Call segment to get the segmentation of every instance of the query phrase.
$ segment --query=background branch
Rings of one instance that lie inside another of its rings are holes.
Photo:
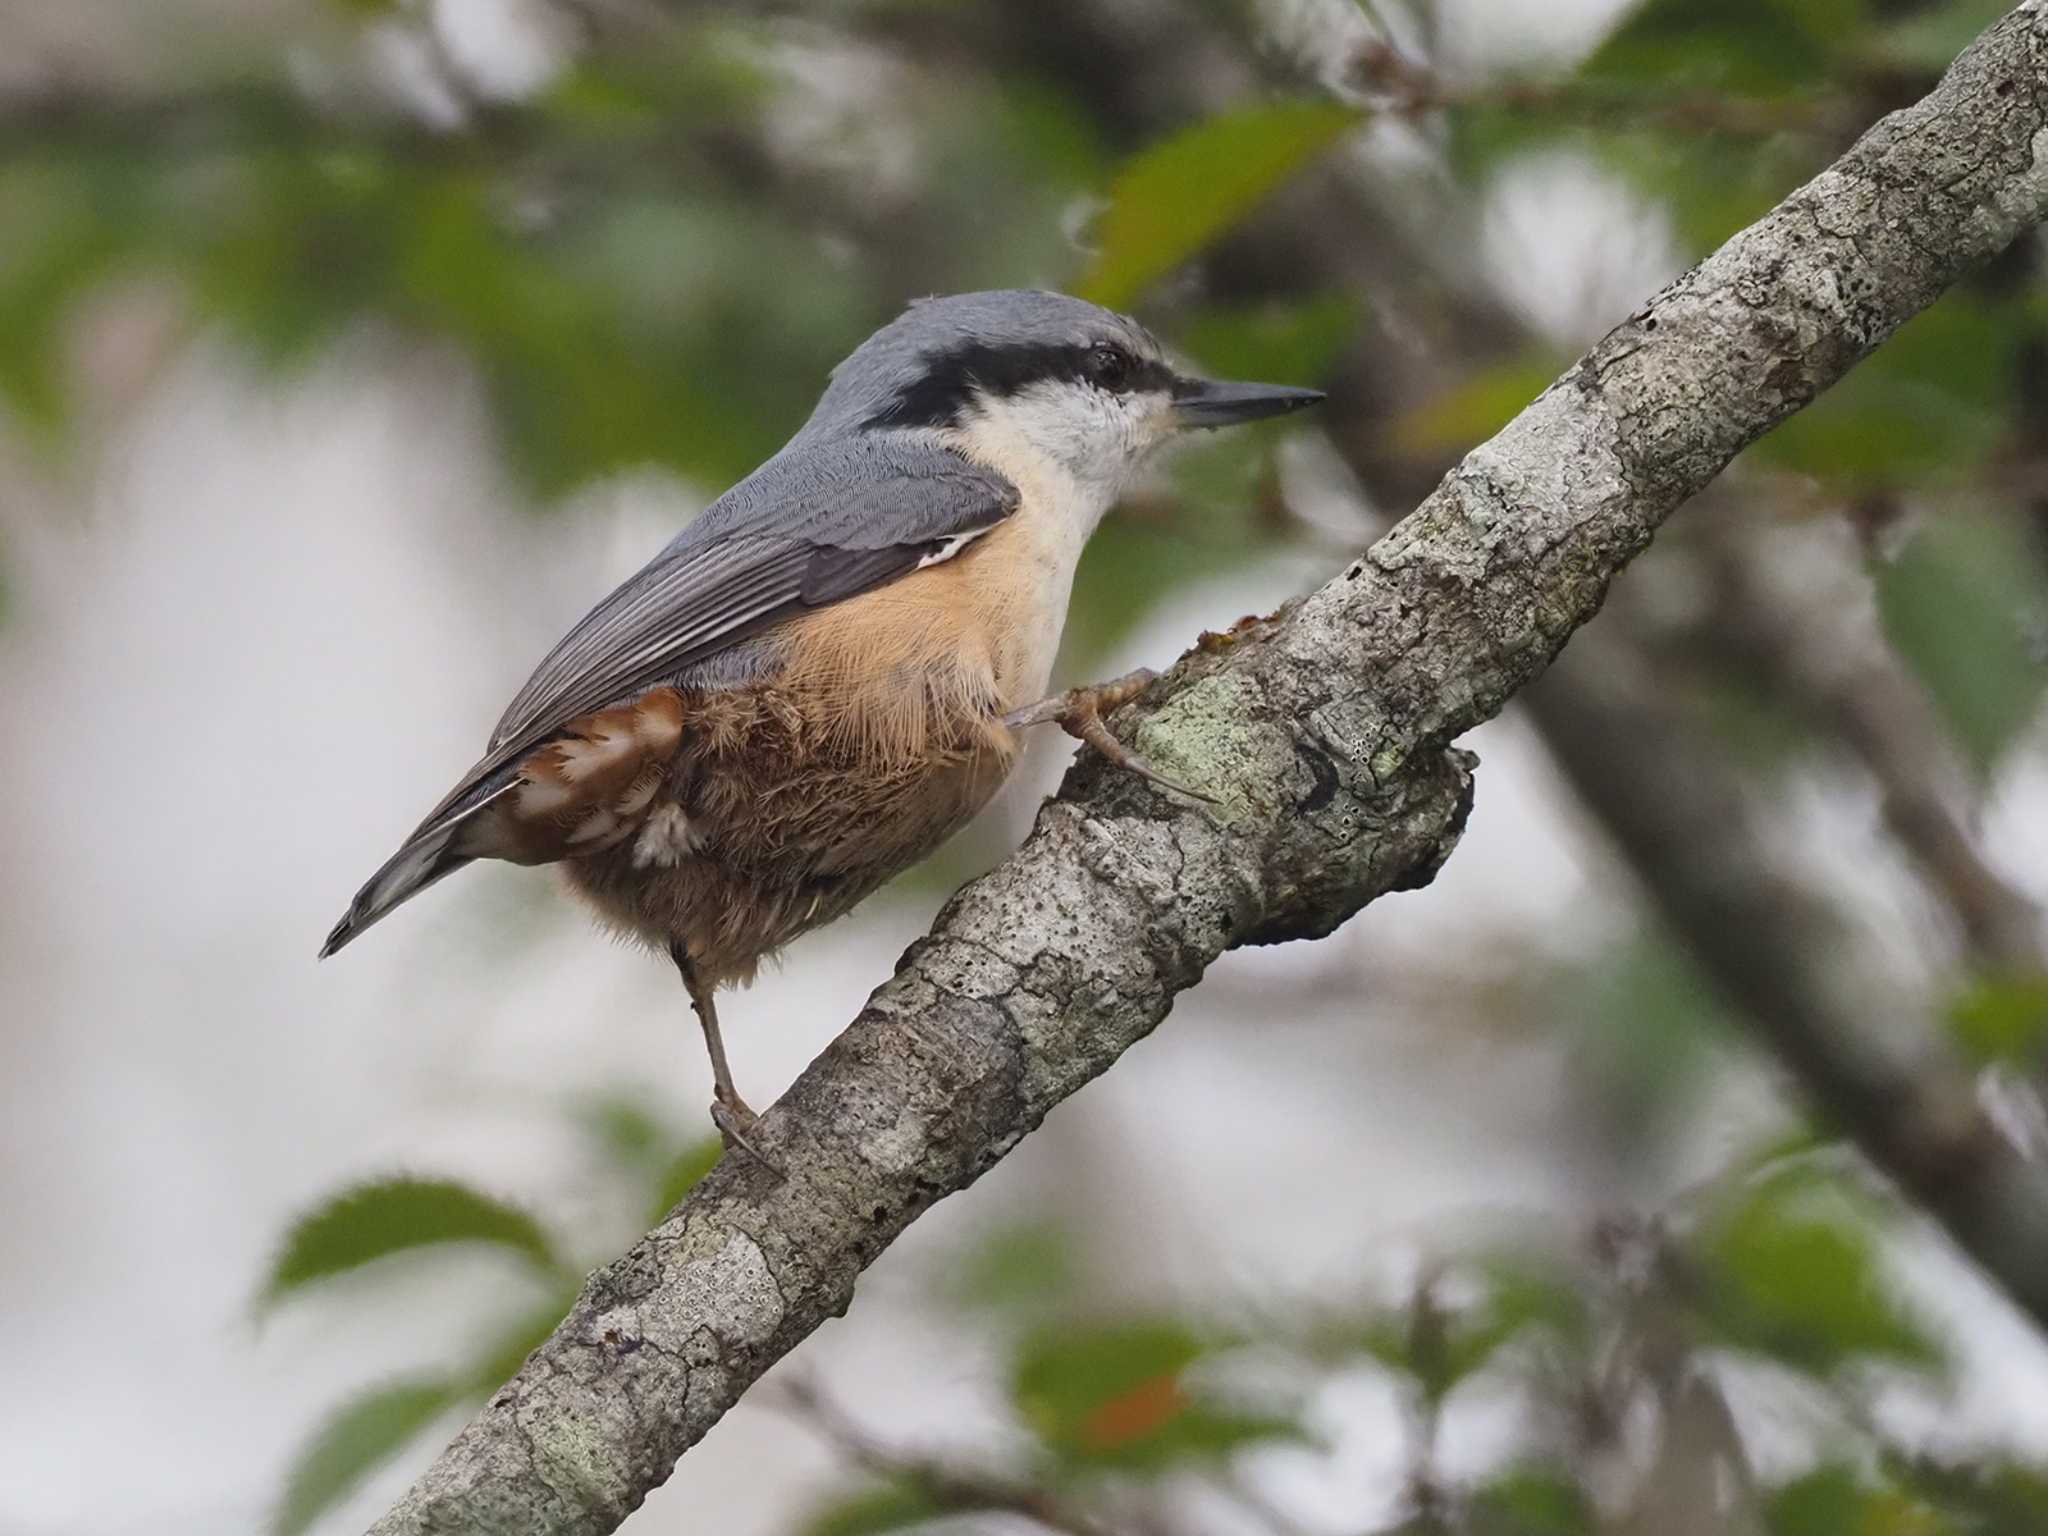
[[[2013,1148],[1979,1106],[1971,1075],[1922,1031],[1884,1028],[1898,1008],[1899,989],[1853,963],[1848,935],[1829,902],[1783,868],[1738,781],[1673,704],[1651,685],[1626,612],[1614,611],[1524,698],[1552,753],[1672,931],[1720,992],[1790,1071],[1827,1125],[1845,1136],[1924,1210],[2039,1324],[2048,1325],[2048,1180]]]
[[[1967,774],[1934,715],[1933,702],[1886,646],[1867,604],[1801,598],[1722,528],[1707,551],[1717,608],[1727,620],[1701,635],[1704,642],[1726,650],[1762,686],[1774,689],[1828,730],[1863,766],[1880,792],[1886,825],[1929,885],[1952,910],[1973,963],[1986,972],[2031,975],[2046,971],[2039,908],[1988,863],[1956,805]],[[1836,588],[1849,586],[1850,572],[1836,571]]]
[[[1928,99],[1883,121],[1833,167],[1645,306],[1456,471],[1418,511],[1328,585],[1282,615],[1196,649],[1119,723],[1156,762],[1225,796],[1222,814],[1186,808],[1084,760],[1013,860],[955,896],[891,980],[760,1124],[783,1181],[748,1163],[721,1165],[661,1227],[591,1278],[571,1315],[437,1461],[377,1531],[597,1532],[613,1529],[769,1366],[850,1301],[855,1277],[915,1216],[992,1165],[1067,1095],[1110,1066],[1227,947],[1327,934],[1377,895],[1425,882],[1454,845],[1470,802],[1472,759],[1447,746],[1541,671],[1663,519],[1751,441],[1811,400],[1956,279],[2043,215],[2048,189],[2034,146],[2048,127],[2048,20],[2031,0],[1972,46]]]
[[[970,1467],[961,1461],[906,1451],[886,1444],[850,1416],[812,1380],[802,1378],[782,1383],[777,1403],[808,1426],[855,1467],[886,1483],[906,1485],[931,1503],[934,1514],[992,1512],[1021,1516],[1041,1529],[1071,1536],[1115,1536],[1115,1528],[1061,1501],[1050,1488],[1008,1476],[998,1470]]]

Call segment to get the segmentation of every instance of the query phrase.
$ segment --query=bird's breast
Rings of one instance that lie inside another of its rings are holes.
[[[960,715],[994,718],[1044,697],[1061,639],[1076,566],[1084,539],[1055,508],[1027,494],[1014,514],[952,558],[806,617],[789,628],[785,682],[793,691],[812,696],[825,716],[855,729],[905,743],[911,751],[932,730]]]

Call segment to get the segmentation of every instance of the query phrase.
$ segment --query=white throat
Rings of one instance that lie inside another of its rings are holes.
[[[1003,476],[1020,491],[1020,505],[1001,529],[1002,559],[1015,564],[1022,589],[1032,597],[1013,618],[1016,653],[1004,671],[1016,697],[1006,700],[1008,708],[1030,703],[1045,694],[1063,630],[1075,572],[1090,537],[1123,490],[1143,453],[1124,448],[1104,455],[1095,445],[1074,442],[1074,435],[1020,397],[988,402],[961,426],[943,430],[947,447]]]
[[[962,425],[946,430],[947,446],[1009,478],[1028,499],[1072,530],[1075,557],[1162,435],[1163,418],[1134,399],[1049,382],[1006,396],[982,395]]]

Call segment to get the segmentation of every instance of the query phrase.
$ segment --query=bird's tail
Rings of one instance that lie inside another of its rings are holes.
[[[318,955],[324,960],[405,901],[474,860],[473,855],[462,853],[455,848],[459,826],[441,825],[414,835],[369,879],[353,899],[346,913],[329,933]]]

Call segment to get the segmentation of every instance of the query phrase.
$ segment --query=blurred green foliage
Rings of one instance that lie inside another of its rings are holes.
[[[1742,97],[1793,96],[1827,80],[1845,44],[1855,39],[1866,16],[1863,0],[1649,0],[1635,7],[1588,58],[1582,69],[1583,78],[1634,88],[1651,81],[1668,91],[1702,90]]]
[[[1825,1175],[1809,1160],[1791,1159],[1740,1185],[1712,1210],[1697,1234],[1695,1253],[1706,1274],[1704,1311],[1718,1339],[1797,1369],[1823,1376],[1847,1362],[1880,1359],[1915,1367],[1936,1363],[1940,1351],[1894,1297],[1880,1273],[1873,1234],[1881,1229],[1877,1211],[1861,1209],[1849,1185]]]
[[[1851,495],[1878,488],[1949,487],[1970,482],[2008,430],[2001,407],[2013,385],[2015,353],[2026,332],[2005,307],[1966,293],[1952,295],[1912,321],[1841,383],[1760,443],[1756,455],[1766,462],[1833,481]]]
[[[1631,1515],[1617,1458],[1653,1482],[1672,1461],[1723,1455],[1669,1418],[1702,1393],[1728,1413],[1718,1374],[1735,1355],[1770,1362],[1771,1374],[1750,1381],[1765,1419],[1833,1415],[1834,1428],[1778,1472],[1745,1515],[1722,1467],[1728,1529],[1852,1536],[1874,1532],[2019,1533],[2042,1509],[2042,1469],[1999,1458],[1962,1465],[1916,1459],[1889,1440],[1868,1411],[1874,1370],[1905,1371],[1935,1394],[1948,1390],[1947,1350],[1902,1299],[1884,1252],[1905,1215],[1827,1154],[1767,1143],[1657,1218],[1509,1245],[1492,1236],[1426,1264],[1406,1297],[1300,1307],[1252,1294],[1224,1325],[1166,1311],[1135,1317],[1097,1314],[1054,1225],[999,1229],[961,1253],[941,1292],[1006,1344],[1010,1406],[1030,1442],[1003,1462],[999,1480],[949,1474],[944,1456],[880,1460],[816,1510],[805,1531],[927,1530],[968,1513],[1015,1508],[1021,1489],[1057,1528],[1089,1528],[1146,1510],[1145,1489],[1243,1488],[1242,1473],[1274,1446],[1325,1447],[1313,1423],[1318,1389],[1369,1366],[1399,1385],[1407,1444],[1387,1456],[1410,1470],[1405,1507],[1371,1531],[1476,1536],[1623,1536],[1662,1528]],[[1213,1434],[1203,1420],[1176,1428],[1218,1366],[1251,1354],[1293,1362],[1284,1392],[1267,1383],[1258,1411]],[[1500,1412],[1509,1403],[1530,1428],[1483,1468],[1438,1466],[1441,1426],[1458,1411]],[[1646,1467],[1643,1435],[1673,1435]]]
[[[368,1475],[463,1398],[451,1383],[434,1380],[407,1380],[370,1389],[337,1408],[318,1429],[299,1454],[272,1522],[274,1536],[297,1536],[311,1528],[325,1512],[350,1494]]]
[[[1950,1035],[1972,1060],[1987,1065],[1999,1063],[2029,1067],[2040,1061],[2044,1045],[2048,1045],[2048,979],[2037,975],[2006,975],[1978,978],[1949,1004]]]
[[[453,1180],[406,1177],[365,1184],[330,1196],[294,1222],[262,1288],[264,1308],[298,1301],[316,1283],[379,1263],[424,1266],[440,1255],[482,1245],[513,1255],[531,1281],[526,1308],[502,1318],[445,1371],[372,1387],[337,1407],[300,1448],[270,1527],[276,1536],[299,1536],[448,1410],[472,1407],[505,1382],[569,1311],[584,1272],[540,1222],[522,1209]],[[573,1115],[609,1180],[641,1192],[635,1207],[656,1223],[716,1164],[721,1150],[718,1138],[681,1140],[638,1099],[607,1095],[576,1107]],[[592,1260],[607,1256],[639,1233],[638,1221]]]
[[[1333,103],[1310,101],[1261,107],[1204,121],[1132,159],[1110,187],[1109,204],[1097,227],[1098,252],[1074,291],[1111,308],[1128,308],[1149,286],[1250,211],[1277,186],[1359,120],[1358,113]]]
[[[1260,1442],[1299,1436],[1300,1428],[1284,1417],[1234,1410],[1209,1400],[1189,1382],[1190,1371],[1229,1344],[1229,1339],[1207,1336],[1179,1319],[1154,1317],[1079,1328],[1070,1320],[1026,1334],[1011,1365],[1011,1396],[1021,1413],[1056,1456],[1077,1468],[1159,1471],[1176,1462],[1216,1458]]]
[[[1500,430],[1558,376],[1563,361],[1548,351],[1533,349],[1528,353],[1496,362],[1478,370],[1432,400],[1405,413],[1393,426],[1393,440],[1402,450],[1420,459],[1458,455]]]
[[[1554,1472],[1533,1468],[1515,1468],[1481,1486],[1474,1496],[1468,1525],[1475,1536],[1574,1536],[1596,1528],[1594,1507],[1587,1491],[1577,1483]]]
[[[2009,518],[1954,509],[1925,521],[1896,559],[1877,565],[1879,610],[1890,642],[1917,673],[1944,714],[1957,742],[1986,773],[2037,713],[2048,671],[2039,638],[2044,605],[2040,557]]]
[[[880,1536],[884,1533],[916,1528],[943,1517],[945,1510],[929,1490],[911,1481],[888,1482],[844,1497],[817,1511],[801,1528],[802,1536]]]

